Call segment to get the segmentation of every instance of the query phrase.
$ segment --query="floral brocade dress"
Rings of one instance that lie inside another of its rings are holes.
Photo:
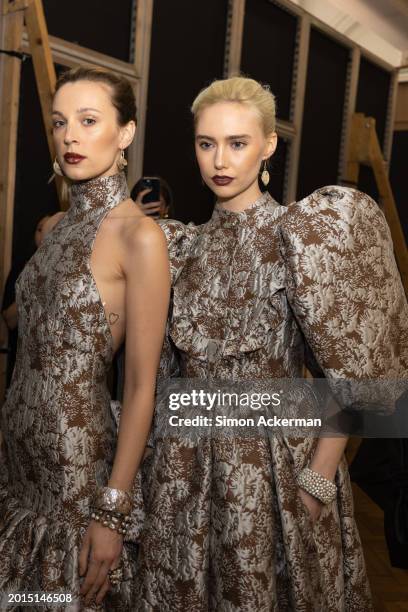
[[[108,212],[129,196],[126,178],[123,173],[76,184],[71,188],[71,207],[48,235],[24,269],[17,282],[17,301],[19,325],[19,343],[12,383],[1,414],[4,451],[0,464],[0,593],[21,591],[69,594],[65,604],[63,598],[48,606],[24,606],[24,610],[62,610],[72,612],[87,610],[122,611],[132,610],[133,596],[134,543],[126,542],[123,551],[124,581],[118,592],[109,594],[102,605],[80,606],[79,602],[69,603],[70,596],[76,601],[80,587],[78,565],[83,536],[90,520],[90,499],[96,486],[105,486],[109,479],[116,448],[117,428],[105,379],[113,358],[112,336],[90,266],[92,248],[98,229]],[[2,600],[0,610],[16,609]]]
[[[300,377],[307,352],[330,382],[340,378],[406,379],[408,375],[408,307],[394,257],[390,233],[382,211],[367,194],[335,186],[320,189],[301,201],[283,208],[266,193],[249,208],[236,214],[217,205],[209,223],[196,227],[169,220],[161,225],[168,239],[173,281],[172,309],[162,363],[178,361],[179,375],[185,378],[232,381]],[[361,542],[353,514],[353,500],[346,458],[342,457],[336,475],[337,499],[324,507],[314,524],[297,491],[296,476],[311,461],[318,438],[204,436],[195,442],[153,432],[154,448],[147,471],[146,516],[138,562],[136,610],[150,612],[371,612],[373,608]]]

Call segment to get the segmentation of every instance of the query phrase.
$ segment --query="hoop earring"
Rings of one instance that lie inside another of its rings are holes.
[[[267,161],[265,158],[264,162],[263,169],[261,176],[261,180],[264,186],[266,187],[269,183],[270,179],[270,175],[268,170],[267,167]]]
[[[63,176],[63,173],[60,166],[58,161],[56,157],[53,163],[53,170],[56,175]]]
[[[123,171],[125,167],[126,167],[128,163],[125,157],[125,155],[124,150],[121,150],[121,152],[119,160],[117,162],[117,166],[119,170],[119,171]]]

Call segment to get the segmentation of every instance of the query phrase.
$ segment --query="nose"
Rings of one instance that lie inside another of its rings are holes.
[[[225,149],[223,146],[219,146],[216,150],[214,162],[214,165],[217,170],[220,170],[227,167],[227,162]]]
[[[67,122],[65,131],[64,136],[64,144],[68,146],[73,143],[78,143],[77,137],[74,131],[73,125],[71,123]]]

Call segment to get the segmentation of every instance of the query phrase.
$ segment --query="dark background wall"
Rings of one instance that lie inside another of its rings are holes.
[[[269,86],[276,98],[277,108],[277,118],[285,120],[290,120],[291,109],[292,83],[298,21],[295,16],[282,8],[272,4],[267,0],[247,0],[246,5],[242,45],[241,70],[244,75],[249,76]],[[278,147],[270,163],[270,172],[271,178],[268,189],[273,197],[282,203],[284,198],[285,173],[290,143],[281,138],[278,142]]]
[[[348,49],[313,27],[310,34],[309,55],[305,95],[297,191],[297,198],[301,199],[318,187],[337,183],[339,168],[339,161],[348,63],[350,58],[350,53]]]
[[[173,191],[176,216],[183,221],[205,222],[210,215],[213,205],[213,194],[201,184],[201,178],[195,161],[192,117],[189,109],[196,95],[214,79],[223,77],[224,48],[228,4],[227,0],[209,0],[199,3],[183,0],[172,2],[165,0],[155,0],[153,17],[144,163],[144,175],[160,175],[168,181]]]
[[[408,188],[407,171],[408,149],[408,130],[394,131],[390,170],[390,180],[392,188],[397,205],[400,219],[407,243],[408,245]]]
[[[52,35],[125,61],[130,61],[130,48],[133,0],[120,0],[116,2],[104,0],[43,0],[44,11],[49,33]]]

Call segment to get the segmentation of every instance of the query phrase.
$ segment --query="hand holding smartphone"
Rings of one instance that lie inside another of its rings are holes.
[[[132,190],[131,196],[141,207],[144,213],[156,219],[160,218],[161,201],[160,203],[161,190],[160,179],[156,177],[141,177]],[[142,192],[147,190],[151,190],[149,192],[144,194],[141,199],[139,197]]]
[[[141,187],[137,190],[139,194],[142,190],[151,189],[150,193],[144,195],[142,199],[142,203],[145,204],[153,202],[160,202],[160,179],[155,177],[142,177],[136,185]]]

